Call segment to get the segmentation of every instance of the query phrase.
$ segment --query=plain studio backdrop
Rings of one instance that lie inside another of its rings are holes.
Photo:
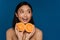
[[[34,22],[36,27],[43,31],[43,40],[60,40],[60,30],[59,32],[60,28],[60,0],[0,0],[0,40],[6,40],[6,31],[7,29],[12,27],[12,22],[15,9],[18,3],[23,2],[21,1],[26,1],[30,3],[32,5],[33,9],[33,14]]]

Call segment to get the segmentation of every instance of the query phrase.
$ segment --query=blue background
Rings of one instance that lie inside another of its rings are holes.
[[[59,32],[60,28],[60,0],[0,0],[0,40],[6,40],[6,30],[11,27],[12,27],[12,23],[15,7],[16,9],[16,5],[22,1],[26,1],[30,3],[32,5],[33,9],[33,16],[35,24],[35,26],[43,31],[43,40],[60,40],[60,30]]]

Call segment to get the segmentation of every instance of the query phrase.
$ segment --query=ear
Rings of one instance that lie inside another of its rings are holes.
[[[15,13],[16,17],[18,17],[18,15],[19,14]]]

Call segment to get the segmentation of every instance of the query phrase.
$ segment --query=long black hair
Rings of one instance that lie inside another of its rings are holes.
[[[33,11],[31,5],[27,2],[21,2],[16,6],[15,13],[17,13],[19,8],[24,5],[28,5],[31,9],[32,13]],[[20,22],[18,18],[17,18],[15,14],[14,15],[12,26],[14,30],[15,28],[15,24],[19,22]],[[30,18],[32,19],[28,22],[34,24],[33,17]]]

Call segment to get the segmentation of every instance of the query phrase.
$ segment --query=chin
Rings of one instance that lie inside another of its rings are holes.
[[[29,22],[22,22],[26,24],[27,23]]]
[[[26,23],[28,22],[24,22],[22,23]]]

